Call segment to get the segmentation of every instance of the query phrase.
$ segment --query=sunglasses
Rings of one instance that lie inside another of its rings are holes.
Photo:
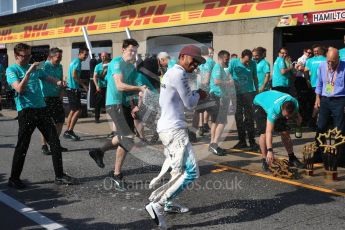
[[[198,65],[202,64],[194,58],[193,57],[193,62],[197,64]]]
[[[24,58],[28,58],[32,56],[31,54],[25,55],[17,54],[17,56]]]

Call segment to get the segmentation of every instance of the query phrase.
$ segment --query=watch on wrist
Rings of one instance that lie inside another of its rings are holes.
[[[269,148],[268,147],[267,152],[272,152],[273,154],[273,148]]]

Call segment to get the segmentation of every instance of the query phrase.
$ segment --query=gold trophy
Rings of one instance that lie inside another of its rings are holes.
[[[327,133],[320,134],[317,138],[318,143],[320,144],[319,147],[323,148],[323,160],[325,171],[325,178],[328,180],[336,181],[338,179],[337,164],[337,158],[338,150],[337,148],[345,143],[345,136],[342,136],[340,131],[336,128],[335,128],[331,130],[330,131],[329,129]]]
[[[291,169],[287,160],[285,159],[281,159],[275,158],[271,165],[270,164],[269,168],[272,173],[274,177],[278,177],[286,179],[293,179],[297,177],[297,170]]]
[[[314,141],[313,143],[305,145],[303,149],[303,159],[305,166],[305,172],[307,176],[313,176],[314,168],[313,169],[314,165],[313,158],[314,154],[317,149],[316,143]]]

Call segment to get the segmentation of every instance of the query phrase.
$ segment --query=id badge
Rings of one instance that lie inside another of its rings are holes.
[[[332,94],[334,91],[334,86],[332,84],[328,83],[326,85],[326,89],[325,89],[327,94]]]

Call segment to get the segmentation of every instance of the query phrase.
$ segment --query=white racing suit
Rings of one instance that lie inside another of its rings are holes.
[[[168,157],[170,161],[171,173],[171,178],[168,182],[157,189],[150,196],[149,200],[153,202],[158,202],[163,204],[171,200],[177,196],[181,192],[192,182],[199,177],[199,171],[197,163],[192,147],[191,143],[189,142],[188,133],[187,129],[178,129],[165,132],[158,133],[164,147],[164,154]]]

